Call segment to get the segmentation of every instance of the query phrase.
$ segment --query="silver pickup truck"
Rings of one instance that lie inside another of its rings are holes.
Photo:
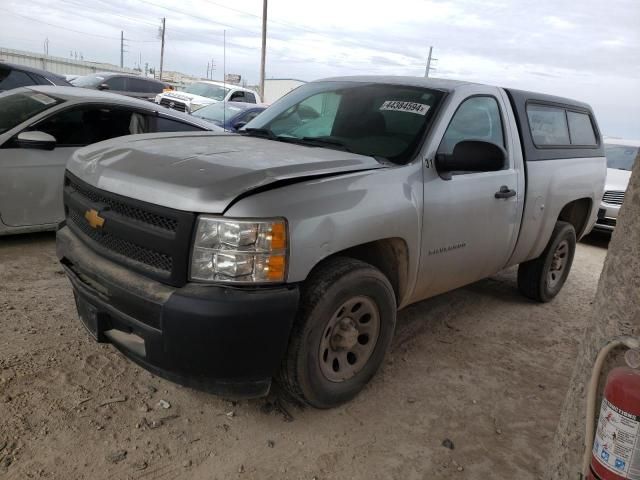
[[[344,77],[312,82],[292,91],[248,124],[241,135],[202,133],[148,134],[106,141],[77,151],[67,165],[64,190],[66,219],[57,233],[57,254],[71,281],[82,322],[98,341],[112,343],[128,357],[153,372],[177,382],[227,396],[261,396],[269,391],[273,378],[299,401],[324,409],[351,400],[377,372],[392,339],[398,309],[489,276],[518,263],[518,287],[525,296],[537,301],[550,301],[561,290],[571,267],[577,239],[592,229],[603,192],[606,169],[602,140],[591,108],[585,104],[563,98],[463,82],[402,77]]]

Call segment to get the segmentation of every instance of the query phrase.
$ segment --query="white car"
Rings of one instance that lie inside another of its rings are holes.
[[[133,134],[165,132],[223,131],[219,127],[196,117],[174,112],[149,102],[111,93],[72,87],[35,86],[15,89],[0,94],[0,235],[48,230],[53,230],[64,217],[62,190],[65,166],[74,151],[84,146],[112,138]],[[124,151],[121,160],[128,161]]]
[[[221,82],[211,81],[199,81],[191,84],[181,91],[177,92],[167,92],[156,96],[155,101],[161,105],[182,112],[191,113],[205,106],[222,101],[227,101],[251,103],[261,103],[261,99],[257,93],[249,89],[230,84],[225,84]]]
[[[607,172],[605,189],[598,213],[598,218],[594,228],[596,230],[612,232],[615,228],[619,211],[623,202],[630,178],[634,163],[640,151],[640,141],[634,140],[627,140],[612,138],[605,138],[605,154],[607,158]]]

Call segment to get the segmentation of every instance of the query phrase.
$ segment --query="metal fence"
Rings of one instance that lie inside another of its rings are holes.
[[[132,69],[124,68],[111,64],[71,59],[10,49],[0,48],[0,61],[2,61],[37,68],[61,75],[86,75],[100,71],[117,72],[123,72],[135,74],[141,73]]]

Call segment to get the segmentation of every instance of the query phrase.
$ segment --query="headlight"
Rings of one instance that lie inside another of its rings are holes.
[[[287,227],[284,219],[261,220],[240,220],[202,215],[198,218],[191,260],[190,280],[214,282],[257,283],[284,282],[287,263]]]

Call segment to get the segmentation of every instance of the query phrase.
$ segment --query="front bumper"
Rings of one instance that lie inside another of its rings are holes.
[[[600,207],[598,211],[598,216],[594,228],[596,230],[612,232],[614,230],[617,223],[617,219],[621,206],[619,205],[614,205],[603,202],[601,202]]]
[[[234,397],[253,397],[266,395],[286,351],[289,335],[298,306],[299,292],[297,286],[283,286],[271,288],[234,288],[208,285],[190,284],[180,288],[171,287],[131,271],[96,254],[66,226],[57,232],[57,254],[72,284],[79,312],[84,324],[99,342],[110,342],[129,358],[155,374],[184,385],[222,395]]]

